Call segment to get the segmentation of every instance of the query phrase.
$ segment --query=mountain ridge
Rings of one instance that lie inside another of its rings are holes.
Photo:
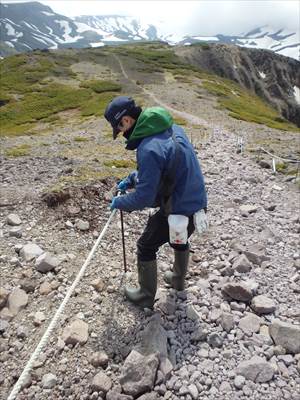
[[[297,59],[299,58],[300,40],[296,32],[287,31],[284,27],[280,29],[264,26],[256,27],[246,33],[238,35],[226,35],[219,33],[211,36],[191,35],[182,36],[171,32],[166,32],[162,22],[157,24],[144,22],[136,18],[114,14],[93,16],[85,15],[72,18],[54,12],[50,7],[38,2],[0,4],[1,12],[0,26],[1,32],[1,39],[0,56],[4,57],[11,54],[36,49],[74,47],[78,48],[102,46],[106,44],[116,44],[139,41],[158,40],[165,41],[172,44],[188,45],[199,42],[229,43],[252,48],[266,48],[283,55]]]

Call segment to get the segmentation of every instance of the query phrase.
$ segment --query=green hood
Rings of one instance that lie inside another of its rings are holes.
[[[173,123],[173,119],[169,112],[165,109],[161,107],[152,107],[144,109],[140,115],[138,119],[135,127],[127,143],[131,142],[131,141],[140,139],[162,132],[167,129],[171,127]]]

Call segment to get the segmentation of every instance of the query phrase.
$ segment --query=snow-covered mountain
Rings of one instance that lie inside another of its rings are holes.
[[[217,34],[213,36],[201,36],[201,32],[196,36],[181,36],[173,32],[166,32],[163,23],[152,24],[131,17],[118,15],[102,16],[81,16],[70,18],[56,13],[49,7],[37,2],[0,4],[0,29],[1,33],[0,50],[0,55],[4,56],[18,52],[28,51],[34,49],[73,47],[79,48],[101,46],[108,44],[117,44],[134,41],[161,40],[173,44],[188,45],[197,42],[229,43],[252,48],[264,48],[299,60],[300,39],[299,32],[293,32],[284,27],[277,31],[268,26],[258,27],[249,32],[238,35],[229,35]]]
[[[195,36],[185,37],[181,44],[186,44],[186,45],[201,41],[212,43],[223,43],[234,44],[245,47],[254,48],[261,48],[271,50],[279,54],[291,57],[299,60],[300,50],[300,32],[293,32],[287,29],[282,29],[276,30],[269,26],[265,25],[254,29],[246,33],[243,33],[239,35],[226,35],[218,34],[214,36]]]

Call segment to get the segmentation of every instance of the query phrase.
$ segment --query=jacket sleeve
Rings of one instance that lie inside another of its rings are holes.
[[[137,162],[139,167],[135,191],[131,193],[121,196],[115,197],[115,208],[130,212],[136,210],[141,210],[147,207],[153,206],[157,193],[164,165],[164,160],[162,156],[153,150],[146,149],[138,150],[137,153]]]

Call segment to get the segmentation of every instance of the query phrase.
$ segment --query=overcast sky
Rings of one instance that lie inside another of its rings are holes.
[[[158,0],[150,1],[145,0],[139,1],[118,1],[112,0],[108,1],[98,0],[41,0],[40,2],[50,7],[56,12],[70,17],[80,15],[106,15],[113,14],[133,16],[154,23],[158,21],[164,22],[165,28],[190,34],[212,35],[217,33],[232,34],[245,32],[258,26],[269,25],[275,28],[286,28],[299,32],[300,28],[300,0],[230,0],[206,0],[182,1],[176,0],[162,1]],[[17,1],[5,0],[2,3],[12,3]]]

